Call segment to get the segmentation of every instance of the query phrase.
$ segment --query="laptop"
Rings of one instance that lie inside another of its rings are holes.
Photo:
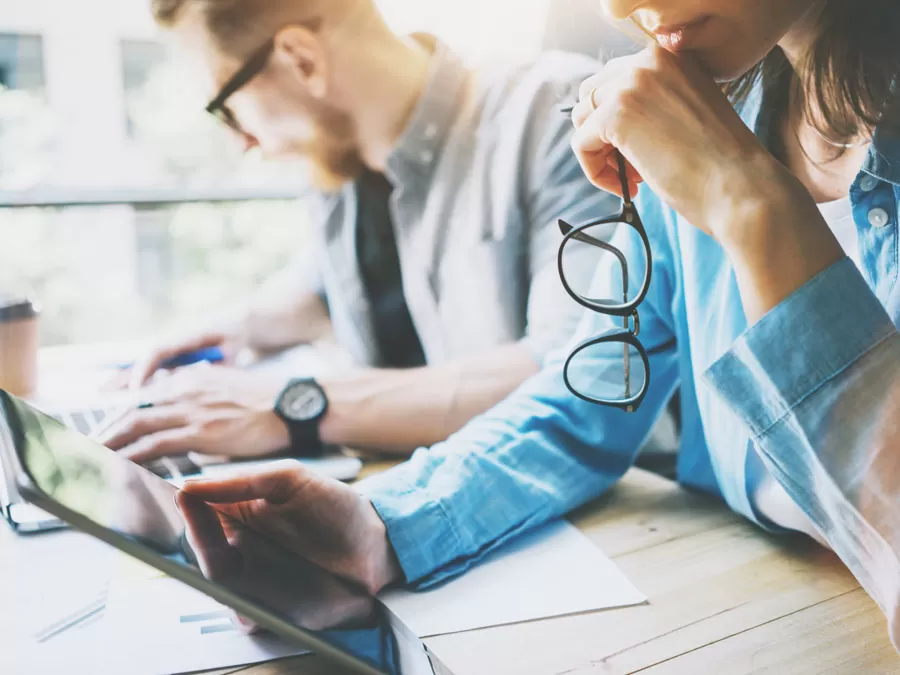
[[[331,664],[326,671],[363,675],[453,675],[381,601],[298,556],[271,538],[203,502],[179,492],[174,486],[0,389],[0,455],[12,470],[15,487],[29,502],[69,524],[205,594],[292,645],[313,652]]]
[[[158,476],[179,487],[188,478],[219,478],[258,470],[286,468],[299,463],[326,477],[344,481],[355,480],[362,468],[362,462],[359,458],[346,455],[340,447],[328,447],[323,456],[315,458],[268,458],[232,461],[225,457],[213,458],[192,454],[162,458],[146,463],[146,468]],[[38,404],[38,408],[69,428],[91,438],[134,403],[128,396],[108,392],[100,395],[78,397],[82,401],[65,404],[54,401]],[[65,528],[67,524],[22,499],[13,481],[7,476],[8,471],[0,455],[0,514],[18,534],[31,534]],[[302,372],[313,376],[326,372],[314,347],[300,346],[271,357],[250,366],[250,370],[277,374],[281,372]],[[165,368],[176,368],[217,363],[223,359],[219,349],[204,349],[181,356],[164,363]]]
[[[176,486],[180,486],[186,479],[205,478],[224,478],[244,473],[285,468],[302,465],[326,477],[344,481],[354,480],[359,474],[363,465],[359,458],[347,455],[336,446],[327,450],[323,456],[315,458],[296,458],[278,457],[232,461],[227,458],[208,458],[192,454],[160,458],[143,465],[152,473]],[[21,498],[7,463],[0,454],[0,514],[16,533],[26,535],[68,528],[66,523]],[[91,437],[122,412],[122,405],[111,405],[108,397],[92,404],[77,406],[39,406],[43,412],[68,428],[84,436]]]

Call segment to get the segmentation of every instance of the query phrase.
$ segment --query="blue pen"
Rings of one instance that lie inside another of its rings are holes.
[[[191,365],[202,362],[215,363],[220,363],[224,361],[224,355],[222,351],[219,347],[209,347],[185,353],[162,362],[159,367],[163,369],[175,369]],[[135,363],[132,362],[118,364],[116,368],[120,370],[127,370],[132,368]]]
[[[224,361],[224,355],[222,351],[219,347],[210,347],[182,354],[162,362],[160,367],[166,369],[175,369],[195,364],[200,362],[217,363]]]

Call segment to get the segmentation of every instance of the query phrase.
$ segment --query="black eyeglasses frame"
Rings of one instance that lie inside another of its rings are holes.
[[[640,331],[638,307],[646,298],[652,278],[652,253],[649,240],[637,209],[632,200],[626,172],[626,163],[621,153],[616,151],[622,194],[622,206],[619,212],[611,216],[593,220],[576,227],[561,219],[557,222],[564,237],[559,249],[557,262],[560,279],[566,292],[580,305],[597,313],[623,318],[623,328],[611,330],[582,342],[575,348],[566,360],[563,373],[565,385],[573,395],[588,402],[633,412],[637,410],[645,397],[650,383],[649,356],[638,338]],[[564,269],[565,247],[572,239],[590,245],[612,254],[618,259],[622,272],[623,303],[617,304],[588,298],[576,292],[567,280]],[[601,399],[589,396],[580,391],[571,383],[570,370],[577,356],[586,349],[609,343],[623,343],[623,353],[626,396],[620,400]],[[618,224],[632,227],[640,237],[645,251],[647,265],[644,280],[635,297],[629,301],[629,279],[628,264],[625,255],[614,245],[587,234],[586,230],[608,224]],[[632,395],[630,391],[630,354],[629,347],[633,347],[643,362],[645,375],[640,390]]]
[[[227,100],[252,80],[265,68],[275,50],[276,38],[273,36],[254,51],[238,70],[221,88],[214,98],[210,100],[205,109],[210,114],[237,133],[244,134],[245,132],[233,113],[227,106]],[[298,24],[316,32],[320,30],[322,22],[320,18],[306,20]]]

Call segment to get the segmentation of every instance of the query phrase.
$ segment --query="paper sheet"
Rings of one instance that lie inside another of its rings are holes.
[[[99,675],[158,675],[189,672],[253,664],[305,653],[271,635],[245,636],[235,629],[225,608],[201,593],[169,577],[161,577],[131,589],[123,596],[110,596],[105,615],[101,620],[80,630],[71,632],[35,649],[29,660],[35,674],[68,672],[77,663],[77,671]]]
[[[208,597],[123,554],[118,554],[109,588],[105,614],[98,621],[39,646],[22,663],[30,663],[34,674],[64,672],[74,664],[93,675],[154,675],[246,665],[304,653],[272,636],[245,636],[234,630],[224,608]],[[638,604],[646,600],[606,555],[570,524],[560,521],[510,543],[461,577],[431,591],[390,590],[381,598],[420,638],[601,609]]]
[[[39,637],[51,633],[56,625],[62,625],[71,614],[90,604],[96,605],[105,595],[109,577],[111,554],[105,545],[82,534],[73,532],[57,532],[31,537],[16,537],[0,520],[0,573],[5,578],[0,588],[0,672],[4,675],[52,675],[63,672],[72,672],[73,656],[78,654],[78,630],[72,629],[45,644],[38,644]],[[36,653],[45,653],[71,636],[74,640],[61,647],[69,656],[68,669],[45,667],[36,659]]]
[[[189,672],[253,664],[306,653],[272,635],[247,636],[240,633],[231,622],[229,610],[204,594],[128,556],[120,555],[110,584],[104,626],[97,626],[108,644],[128,645],[114,659],[108,651],[101,664],[96,665],[92,673],[98,675],[128,672],[137,675],[153,675]]]
[[[247,636],[237,631],[231,621],[228,610],[205,595],[170,578],[165,577],[142,585],[124,597],[110,597],[106,617],[108,636],[121,644],[128,644],[126,669],[108,672],[128,672],[137,675],[156,675],[164,673],[188,672],[252,664],[305,653],[271,635]]]
[[[647,598],[636,589],[614,563],[584,535],[568,522],[557,522],[516,540],[489,556],[484,562],[461,577],[433,590],[417,592],[394,588],[380,597],[419,638],[564,615],[643,603]]]

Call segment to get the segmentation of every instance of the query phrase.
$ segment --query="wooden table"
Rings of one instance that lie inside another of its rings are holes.
[[[674,673],[726,675],[763,672],[795,675],[900,673],[900,659],[888,640],[884,617],[835,555],[800,537],[771,537],[734,515],[720,502],[692,493],[654,475],[634,470],[606,497],[575,514],[572,521],[604,550],[650,599],[647,605],[577,615],[426,639],[430,649],[457,675],[561,675],[631,673],[654,675]],[[217,671],[217,675],[240,672],[244,675],[339,675],[341,670],[315,657],[303,657],[254,667]],[[10,534],[0,532],[0,551],[12,542]],[[0,655],[0,672],[6,672]]]
[[[633,469],[612,493],[574,514],[571,520],[614,560],[635,585],[649,597],[649,604],[426,639],[429,648],[457,675],[605,675],[622,673],[707,675],[732,675],[764,672],[791,675],[900,673],[900,658],[889,642],[884,616],[836,556],[804,537],[771,537],[731,512],[721,502],[690,492],[652,474]],[[337,675],[337,670],[311,656],[227,672],[251,675]]]

